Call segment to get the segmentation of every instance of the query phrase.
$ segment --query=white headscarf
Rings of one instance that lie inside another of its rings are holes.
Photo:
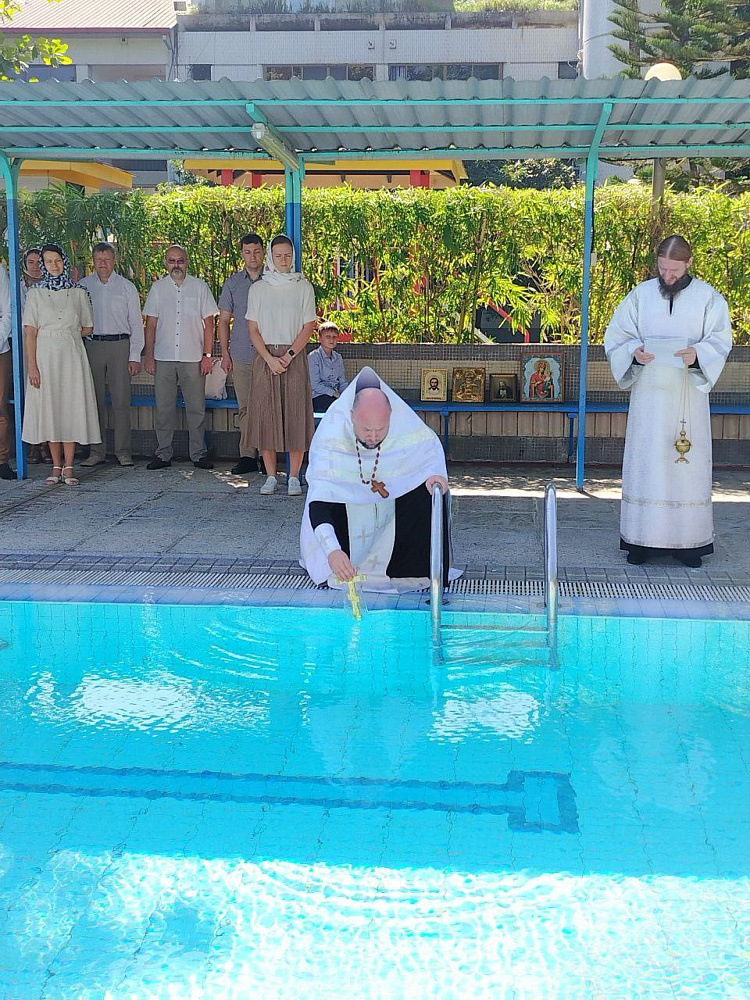
[[[292,242],[292,264],[289,272],[283,272],[278,270],[273,260],[272,251],[272,240],[267,249],[263,272],[263,280],[265,284],[274,287],[287,287],[288,285],[296,283],[303,279],[303,273],[296,271],[296,251]]]
[[[445,455],[439,438],[398,394],[393,391],[371,368],[365,367],[324,415],[314,435],[309,452],[309,463],[306,475],[308,490],[301,531],[301,549],[305,567],[316,582],[324,580],[330,571],[323,551],[313,533],[308,511],[309,503],[315,501],[352,504],[383,503],[385,499],[362,482],[357,455],[351,412],[356,393],[364,388],[380,388],[389,399],[392,409],[388,433],[382,443],[377,468],[377,479],[384,483],[391,501],[411,491],[434,475],[447,476]],[[370,479],[377,451],[359,447],[364,477]]]

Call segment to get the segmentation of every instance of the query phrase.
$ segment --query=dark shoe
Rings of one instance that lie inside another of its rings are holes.
[[[647,557],[644,553],[640,552],[632,552],[628,552],[627,558],[627,562],[632,565],[641,565],[647,562]]]
[[[147,470],[157,470],[171,467],[171,460],[163,460],[158,457],[154,457],[151,462],[148,463],[146,467]]]
[[[8,463],[2,463],[0,466],[0,479],[5,480],[16,480],[17,478],[16,472],[12,469]]]
[[[213,463],[209,460],[207,456],[203,456],[202,458],[197,461],[193,462],[194,467],[206,470],[210,470],[214,468]]]
[[[41,450],[39,446],[30,446],[28,450],[27,462],[34,465],[42,463]]]
[[[255,458],[245,457],[241,457],[239,461],[231,470],[231,474],[240,475],[258,472],[258,460]]]
[[[702,557],[698,555],[694,555],[689,553],[683,554],[676,554],[676,559],[681,563],[688,568],[700,568],[702,564]]]

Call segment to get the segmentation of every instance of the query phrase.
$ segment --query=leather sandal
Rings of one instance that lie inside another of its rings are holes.
[[[64,467],[53,465],[51,474],[45,478],[45,485],[54,485],[59,484],[62,480],[62,473]],[[55,476],[55,470],[60,469],[60,474]]]
[[[73,476],[66,477],[64,473],[67,468],[73,471],[74,467],[72,466],[62,466],[63,475],[61,477],[61,481],[67,486],[80,486],[80,481],[77,477]]]

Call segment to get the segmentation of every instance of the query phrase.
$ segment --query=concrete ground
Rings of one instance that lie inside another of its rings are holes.
[[[0,482],[0,557],[50,567],[58,556],[67,566],[78,560],[89,565],[187,566],[193,557],[205,566],[245,568],[289,565],[297,561],[299,525],[304,499],[287,497],[283,489],[270,498],[259,495],[262,476],[236,477],[229,472],[230,463],[219,463],[213,472],[197,470],[190,463],[173,465],[168,471],[148,472],[143,462],[132,470],[113,465],[81,471],[81,487],[44,486],[49,467],[35,466],[26,482]],[[666,558],[646,567],[628,567],[618,546],[619,470],[592,469],[584,495],[575,491],[573,469],[569,466],[454,464],[450,468],[454,505],[454,563],[473,577],[537,577],[541,570],[542,497],[545,483],[553,480],[559,488],[559,558],[562,577],[611,581],[658,580],[743,584],[750,582],[750,473],[746,471],[717,471],[715,481],[716,552],[700,570],[688,570]]]

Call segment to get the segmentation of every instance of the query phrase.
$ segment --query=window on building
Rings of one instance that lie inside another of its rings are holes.
[[[389,80],[394,81],[401,80],[429,82],[434,79],[453,80],[467,80],[472,77],[482,80],[502,79],[502,65],[495,63],[484,63],[472,64],[453,63],[449,64],[423,64],[393,65],[389,66]]]
[[[466,80],[472,77],[481,80],[497,80],[502,79],[502,65],[495,63],[457,64],[446,64],[445,69],[445,79],[450,80]]]
[[[317,66],[307,66],[302,68],[302,72],[305,80],[325,80],[329,74],[328,73],[328,65],[321,65]]]
[[[122,79],[132,82],[147,82],[156,79],[165,80],[165,65],[149,64],[132,65],[102,64],[100,65],[90,65],[90,79],[97,83],[106,82],[115,82]]]
[[[265,67],[265,79],[268,81],[289,80],[293,77],[302,78],[302,67],[291,65],[270,65]]]
[[[307,65],[267,65],[264,69],[264,79],[268,81],[281,80],[288,80],[294,77],[307,80],[324,80],[329,77],[339,80],[360,80],[365,79],[374,80],[374,66],[358,64],[354,65],[340,64],[309,64]]]
[[[17,77],[18,80],[25,81],[37,80],[41,82],[52,80],[56,80],[62,82],[76,82],[76,67],[71,64],[63,65],[55,67],[43,64],[31,64],[26,71]]]
[[[347,67],[348,74],[347,77],[350,81],[357,81],[365,79],[370,80],[374,80],[374,65],[355,64]]]
[[[577,79],[578,75],[578,65],[576,61],[562,61],[558,63],[558,79]]]
[[[211,64],[192,64],[190,68],[190,79],[194,81],[209,81],[212,79]]]

